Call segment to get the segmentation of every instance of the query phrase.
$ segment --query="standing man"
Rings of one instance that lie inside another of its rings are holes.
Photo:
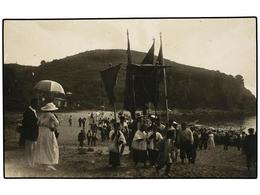
[[[147,138],[148,138],[148,154],[150,165],[150,166],[154,166],[156,163],[158,159],[159,151],[159,144],[163,139],[163,138],[160,132],[159,134],[157,127],[158,128],[154,123],[152,119],[152,125],[150,126]]]
[[[22,122],[23,126],[23,130],[25,141],[25,157],[29,167],[34,167],[34,162],[35,148],[39,132],[38,127],[37,121],[38,121],[36,110],[38,101],[37,99],[32,99],[30,105],[25,111],[23,114],[23,120]]]
[[[182,164],[184,164],[184,160],[186,156],[187,157],[189,164],[191,161],[192,147],[194,139],[193,140],[193,135],[192,131],[188,128],[187,129],[187,124],[184,122],[182,122],[181,125],[181,129],[178,136],[179,136],[180,148],[180,156]]]
[[[257,148],[256,139],[256,135],[254,133],[254,128],[249,128],[248,130],[249,136],[248,134],[245,138],[244,144],[246,157],[246,162],[248,170],[250,170],[251,167],[255,168],[256,164]]]
[[[123,153],[126,142],[125,138],[123,134],[120,130],[120,126],[119,123],[115,123],[114,125],[114,129],[110,131],[109,136],[109,144],[108,148],[109,152],[109,165],[111,165],[113,169],[116,169],[120,164],[120,157]]]
[[[69,120],[69,126],[72,126],[72,115],[70,115],[68,122]]]

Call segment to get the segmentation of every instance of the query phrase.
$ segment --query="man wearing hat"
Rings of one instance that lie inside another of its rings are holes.
[[[193,135],[192,131],[188,128],[187,129],[187,124],[186,122],[182,122],[181,125],[181,130],[179,131],[178,138],[179,136],[178,140],[180,145],[180,156],[182,163],[184,163],[184,159],[187,157],[188,162],[190,163],[192,159],[191,158],[193,141],[194,141]]]
[[[25,111],[23,114],[23,119],[22,123],[23,129],[23,133],[22,131],[25,141],[25,157],[29,167],[33,167],[34,166],[34,162],[35,148],[39,132],[38,130],[37,119],[38,121],[36,109],[37,108],[38,100],[35,98],[31,100],[30,105]]]
[[[249,135],[246,136],[244,141],[244,145],[246,157],[246,164],[249,171],[252,166],[255,167],[256,163],[256,156],[257,152],[256,151],[257,147],[256,142],[256,135],[254,133],[254,128],[249,128],[248,131]]]

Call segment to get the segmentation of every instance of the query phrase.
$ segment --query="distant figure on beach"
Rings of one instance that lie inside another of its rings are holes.
[[[230,134],[227,132],[226,132],[223,140],[224,144],[224,150],[228,150],[228,148],[230,140]]]
[[[180,156],[182,164],[184,164],[184,161],[186,157],[189,163],[190,161],[191,163],[191,159],[192,145],[194,140],[193,139],[193,135],[192,131],[188,128],[187,129],[187,124],[184,122],[182,122],[181,125],[181,129],[178,136],[179,136],[180,152]]]
[[[197,155],[197,151],[199,144],[199,135],[195,127],[192,127],[190,128],[193,134],[193,138],[194,140],[192,146],[191,159],[191,163],[192,163],[194,164],[196,160]]]
[[[35,159],[35,163],[41,164],[46,166],[46,170],[49,171],[54,171],[57,169],[53,166],[59,163],[59,150],[57,140],[55,136],[54,129],[56,129],[59,124],[58,120],[53,112],[54,111],[59,109],[52,103],[48,103],[40,109],[44,112],[40,115],[38,122],[39,126],[39,135],[38,140],[36,146]]]
[[[88,130],[87,135],[87,141],[88,147],[91,143],[91,141],[92,135],[91,130]]]
[[[37,121],[38,119],[36,110],[38,101],[36,100],[38,99],[32,99],[30,103],[30,105],[25,111],[23,114],[22,129],[21,136],[24,138],[25,142],[25,156],[27,163],[29,167],[34,167],[35,150],[39,132]]]
[[[97,125],[96,127],[95,125],[91,131],[91,146],[96,146],[97,136]]]
[[[79,147],[83,148],[82,147],[84,146],[84,142],[86,138],[84,130],[81,130],[79,134],[78,135]]]
[[[82,122],[82,118],[81,117],[78,119],[79,127],[81,127]]]
[[[209,150],[215,148],[214,134],[210,131],[209,130],[208,137],[208,148]]]
[[[254,134],[254,128],[250,128],[248,129],[249,135],[246,136],[244,141],[244,145],[246,157],[246,164],[249,171],[251,168],[256,166],[256,151],[257,147],[256,142],[256,134]]]
[[[72,126],[72,115],[70,115],[68,122],[69,122],[69,126]]]
[[[124,145],[125,147],[126,142],[125,138],[123,134],[119,129],[119,123],[115,123],[114,125],[114,129],[110,131],[109,136],[109,147],[108,145],[109,153],[109,165],[111,165],[115,170],[120,164],[120,155],[122,155],[124,150]]]
[[[246,134],[243,130],[241,137],[241,148],[242,146],[241,154],[245,154],[245,150],[244,143],[246,136]]]
[[[238,133],[237,133],[236,137],[237,135],[235,142],[238,150],[239,152],[242,146],[242,134]]]
[[[95,125],[95,121],[93,113],[91,113],[89,120],[90,129],[93,130]]]
[[[85,128],[86,118],[84,118],[86,117],[82,118],[82,124],[83,130]]]
[[[209,138],[207,130],[204,128],[201,134],[201,143],[200,148],[202,151],[203,147],[205,151],[208,147],[208,140]]]

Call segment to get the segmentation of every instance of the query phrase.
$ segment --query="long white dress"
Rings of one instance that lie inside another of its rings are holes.
[[[211,133],[209,135],[208,144],[208,148],[211,149],[215,148],[214,135],[215,134]]]
[[[39,125],[39,134],[36,147],[35,158],[35,163],[41,164],[50,165],[58,164],[59,158],[59,150],[57,140],[54,131],[51,131],[51,127],[52,128],[56,129],[59,124],[59,122],[53,113],[49,112],[46,112],[41,115],[40,115],[38,123]]]

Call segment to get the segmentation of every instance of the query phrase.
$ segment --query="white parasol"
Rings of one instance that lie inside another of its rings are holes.
[[[37,90],[45,92],[52,92],[56,93],[65,94],[63,87],[57,82],[49,80],[41,80],[43,81],[39,81],[34,87],[35,90]]]

